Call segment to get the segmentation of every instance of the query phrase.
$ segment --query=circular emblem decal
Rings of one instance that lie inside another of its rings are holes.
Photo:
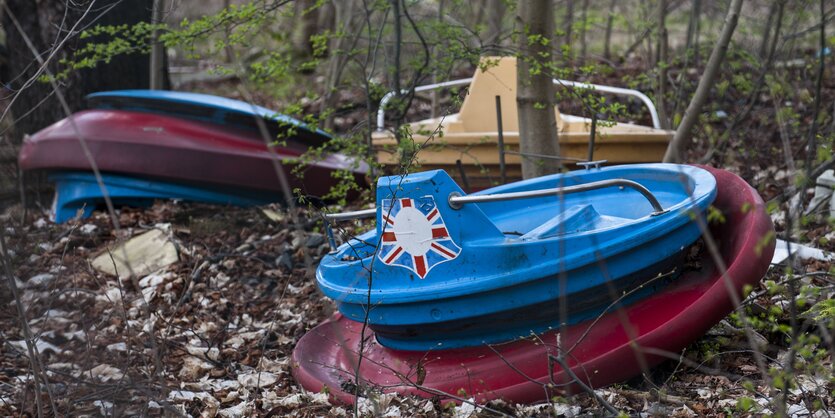
[[[438,264],[455,259],[460,253],[461,249],[451,238],[433,197],[425,196],[420,198],[384,199],[382,206],[383,231],[381,247],[377,257],[385,264],[403,267],[416,273],[421,279],[425,278],[431,269]]]

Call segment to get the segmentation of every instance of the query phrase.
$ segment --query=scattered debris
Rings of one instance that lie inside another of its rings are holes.
[[[811,259],[821,261],[833,261],[833,254],[816,248],[794,242],[787,242],[778,238],[776,245],[775,251],[772,259],[771,264],[779,264],[786,260],[789,256],[789,251],[797,257],[806,260]]]
[[[335,313],[333,302],[321,296],[306,269],[321,257],[318,234],[308,230],[296,231],[285,221],[271,221],[257,209],[232,208],[221,212],[204,205],[161,202],[144,211],[122,210],[120,222],[126,232],[171,219],[170,231],[152,229],[163,244],[176,242],[185,261],[136,276],[136,282],[91,276],[88,257],[116,241],[106,215],[95,216],[81,224],[26,226],[8,237],[10,246],[18,250],[14,274],[25,279],[21,283],[41,359],[48,368],[59,409],[70,415],[111,414],[141,415],[143,410],[156,415],[262,416],[272,411],[272,416],[352,416],[352,408],[330,404],[327,390],[317,393],[304,392],[292,378],[291,351],[301,335]],[[742,398],[753,397],[756,415],[776,412],[769,398],[754,397],[739,381],[711,375],[674,362],[652,370],[650,378],[666,392],[662,396],[641,380],[604,389],[600,394],[622,412],[632,415],[666,414],[674,416],[736,414],[747,404]],[[590,395],[557,396],[555,402],[536,405],[450,405],[419,398],[368,393],[360,402],[360,410],[367,415],[395,417],[494,416],[485,406],[516,416],[579,416],[603,411]],[[0,339],[5,341],[5,355],[0,357],[0,415],[34,415],[34,404],[24,402],[32,387],[26,346],[11,305],[0,305]],[[763,394],[769,390],[756,380],[759,372],[748,349],[744,333],[734,321],[727,320],[684,354],[695,362],[751,379]],[[787,399],[791,411],[802,414],[807,399],[824,399],[823,408],[807,411],[819,415],[832,408],[832,384],[826,376],[800,371]],[[751,304],[767,309],[788,304],[788,299],[774,300],[764,286],[753,294]],[[759,329],[754,335],[763,350],[771,350],[782,339]],[[152,395],[158,378],[169,388],[165,395]],[[808,259],[806,263],[819,263],[821,271],[828,271],[831,261]],[[729,354],[699,357],[706,347]],[[76,234],[86,225],[97,225],[92,235]],[[785,362],[786,348],[768,355]],[[769,280],[781,281],[781,269],[772,269]],[[220,228],[205,230],[207,216]],[[125,389],[101,392],[101,386],[116,387]],[[820,246],[825,255],[835,247]],[[453,394],[467,400],[470,394]],[[828,359],[821,366],[831,367]]]
[[[133,237],[121,244],[106,250],[92,261],[93,267],[102,272],[122,278],[133,276],[144,276],[157,271],[179,260],[177,249],[166,232],[158,228],[154,228],[149,231]]]

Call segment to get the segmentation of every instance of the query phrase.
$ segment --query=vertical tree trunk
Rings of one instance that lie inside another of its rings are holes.
[[[732,0],[729,7],[719,39],[713,49],[704,73],[692,98],[686,110],[680,125],[677,129],[664,157],[664,162],[679,162],[683,161],[685,151],[690,140],[692,128],[698,120],[700,115],[702,106],[706,100],[713,85],[720,66],[723,60],[738,21],[743,0]]]
[[[330,40],[329,49],[330,55],[326,75],[326,88],[320,112],[331,110],[336,106],[337,90],[344,68],[350,57],[348,51],[344,51],[350,37],[354,36],[354,13],[357,0],[339,0],[333,3],[333,9],[334,19],[330,19],[336,26],[336,35]],[[334,112],[328,112],[323,125],[326,130],[334,129]]]
[[[440,91],[436,89],[432,91],[431,98],[431,118],[436,118],[440,111]],[[436,62],[440,62],[446,49],[446,43],[443,39],[439,45],[436,45],[433,49],[433,55],[435,58]],[[444,18],[445,8],[445,0],[439,0],[437,17],[438,23],[442,23]],[[439,77],[439,65],[434,65],[432,69],[432,82],[436,83],[440,82]]]
[[[658,50],[656,54],[656,68],[658,72],[657,88],[656,103],[662,128],[669,129],[669,119],[667,115],[666,103],[667,69],[668,65],[667,58],[668,47],[667,42],[666,14],[667,0],[658,0],[658,6],[657,15],[658,19],[657,38]]]
[[[520,144],[521,152],[526,153],[559,156],[555,112],[555,91],[552,81],[551,68],[552,58],[551,54],[554,29],[553,0],[518,0],[518,22],[520,26],[519,47],[520,55],[517,65],[517,100]],[[561,167],[559,160],[522,157],[523,178],[531,178],[557,172]],[[532,37],[538,40],[529,42]]]
[[[651,34],[653,26],[648,23],[651,21],[653,15],[652,6],[648,0],[642,0],[640,4],[640,20],[647,22],[649,26],[647,29],[647,36],[644,37],[644,42],[646,54],[645,61],[648,66],[656,61],[655,53],[655,49],[653,46]]]
[[[588,22],[587,20],[588,16],[587,14],[589,5],[589,0],[583,0],[582,6],[581,17],[581,32],[580,36],[581,50],[580,56],[581,55],[580,61],[582,65],[585,65],[587,56],[587,40],[586,38]]]
[[[778,1],[772,1],[770,5],[767,17],[767,21],[763,29],[763,33],[759,48],[758,49],[758,55],[761,60],[765,58],[767,54],[769,43],[770,36],[772,29],[772,25],[775,15],[777,11]]]
[[[696,34],[698,30],[700,15],[700,0],[692,0],[690,15],[688,20],[688,24],[685,49],[684,48],[682,62],[683,62],[682,69],[679,73],[677,79],[677,86],[672,105],[672,110],[668,113],[676,119],[679,113],[682,102],[682,97],[685,85],[684,78],[690,65],[692,53],[695,58],[694,68],[698,68],[698,54],[699,56],[698,46],[693,47],[696,40]]]
[[[485,42],[487,47],[488,53],[495,53],[499,52],[499,44],[501,39],[502,25],[506,11],[506,5],[504,0],[487,0],[486,7],[488,15],[487,16],[487,33],[485,38]]]
[[[479,27],[484,19],[484,12],[487,6],[488,0],[474,0],[469,3],[476,9],[474,14],[472,13],[469,15],[474,15],[474,19],[472,19],[469,27]]]
[[[99,63],[95,68],[76,71],[63,81],[65,97],[73,111],[84,108],[84,97],[89,93],[106,90],[149,88],[149,55],[136,53],[114,57],[109,63]],[[60,1],[6,0],[8,7],[16,17],[38,50],[48,51],[68,35],[67,29],[76,25],[86,8],[71,6],[66,8],[67,3]],[[58,101],[52,97],[52,90],[49,84],[37,81],[20,93],[11,110],[16,123],[12,140],[19,141],[23,135],[33,133],[65,117]],[[21,35],[15,28],[8,16],[3,15],[3,26],[6,30],[6,71],[1,80],[16,92],[34,75],[39,67]],[[93,8],[99,12],[91,12],[78,27],[82,28],[91,24],[109,25],[128,24],[151,21],[152,0],[99,0]],[[74,33],[63,50],[59,51],[50,64],[51,71],[58,72],[62,68],[58,60],[71,57],[72,52],[91,42],[103,42],[107,39],[78,39]],[[66,19],[60,33],[58,23]]]
[[[816,77],[816,84],[812,123],[808,135],[805,163],[806,173],[806,181],[814,183],[814,180],[809,178],[812,168],[812,164],[817,156],[817,136],[819,132],[818,128],[821,103],[822,86],[826,65],[826,54],[823,52],[826,47],[826,23],[825,0],[820,0],[819,5],[820,18],[819,39],[818,49],[819,53],[818,61],[818,71]],[[775,33],[775,37],[779,36],[779,33]]]
[[[159,30],[154,30],[151,39],[152,44],[151,48],[149,72],[150,82],[150,89],[155,90],[163,89],[164,85],[164,79],[165,67],[163,58],[165,51],[163,44],[159,40],[160,35]],[[159,24],[163,23],[163,11],[165,7],[165,0],[153,0],[152,20],[152,24]]]
[[[694,17],[693,24],[694,22],[692,37],[692,47],[694,51],[694,67],[697,68],[700,66],[700,59],[701,55],[700,46],[701,13],[702,15],[701,6],[701,0],[693,0],[693,4],[692,15]]]
[[[573,54],[570,50],[571,45],[572,47],[572,33],[574,21],[573,22],[574,6],[574,0],[566,0],[566,12],[563,31],[564,33],[564,42],[565,46],[569,47],[569,54],[571,57]],[[520,2],[520,6],[526,1],[522,0]]]
[[[295,29],[293,39],[293,48],[296,54],[303,56],[311,56],[313,51],[313,46],[310,38],[318,32],[317,26],[319,19],[318,17],[319,7],[316,0],[300,0],[296,5],[297,26]]]
[[[611,0],[609,5],[608,14],[605,32],[604,47],[604,58],[607,60],[611,60],[611,54],[610,49],[612,32],[613,28],[613,22],[615,14],[615,9],[617,0]]]

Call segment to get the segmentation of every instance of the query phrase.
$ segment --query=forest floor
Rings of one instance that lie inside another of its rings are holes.
[[[301,208],[297,225],[281,210],[223,208],[188,203],[158,202],[148,209],[120,209],[118,233],[105,213],[97,212],[92,218],[56,225],[46,220],[45,211],[11,206],[2,216],[10,273],[14,275],[49,383],[49,391],[41,388],[42,407],[48,411],[54,406],[61,415],[347,416],[354,412],[348,407],[331,404],[326,395],[304,392],[291,377],[291,351],[302,335],[335,313],[335,305],[317,290],[314,277],[317,262],[328,251],[317,212]],[[817,321],[807,308],[833,296],[835,267],[830,262],[806,260],[789,275],[784,268],[774,267],[740,308],[759,320],[752,329],[758,347],[753,350],[733,318],[724,321],[674,359],[662,364],[643,377],[595,391],[625,414],[688,416],[775,413],[783,401],[790,416],[835,417],[832,321]],[[757,188],[767,201],[792,185],[792,174],[787,168],[770,98],[763,97],[721,151],[707,162],[735,171]],[[37,404],[24,334],[9,287],[0,285],[0,415],[36,415]],[[179,261],[145,277],[121,279],[94,270],[90,260],[114,244],[152,229],[161,229],[176,246]],[[362,403],[361,413],[391,416],[493,416],[488,410],[396,395]],[[587,393],[532,406],[491,403],[490,408],[512,416],[603,415],[606,411]],[[775,384],[790,351],[791,319],[785,286],[796,279],[801,285],[798,341],[805,340],[793,365],[794,385],[780,390]],[[823,211],[809,216],[790,239],[835,252],[835,237]],[[732,88],[708,110],[718,116],[699,131],[728,129],[729,118],[744,105],[745,94]],[[351,104],[358,91],[345,93],[337,127],[344,131],[364,120],[364,112]],[[786,226],[785,205],[775,204],[772,218],[781,236]],[[771,378],[765,381],[754,359],[754,351],[765,354]],[[824,85],[825,103],[835,103],[835,84]],[[622,86],[623,74],[591,80]],[[806,136],[798,134],[789,139],[790,149],[799,149]],[[709,146],[694,146],[690,161],[698,161]],[[413,116],[423,116],[427,107],[422,104]],[[801,99],[782,97],[787,101],[809,104]],[[809,124],[801,115],[798,130]]]
[[[98,213],[89,219],[56,226],[40,217],[23,225],[8,217],[5,232],[13,270],[49,382],[54,403],[62,415],[175,415],[235,416],[259,414],[306,416],[350,416],[351,408],[329,404],[327,396],[304,392],[291,377],[291,351],[301,336],[333,314],[336,306],[316,289],[313,270],[328,248],[322,235],[315,231],[315,217],[301,212],[301,231],[285,220],[270,219],[260,208],[219,210],[206,205],[161,202],[146,210],[122,209],[119,216],[121,234],[115,232],[106,213]],[[681,353],[683,360],[664,363],[644,377],[596,391],[622,412],[682,416],[773,412],[778,392],[763,381],[742,331],[726,320]],[[20,322],[6,287],[2,287],[0,310],[0,338],[3,342],[0,364],[0,415],[34,414],[33,383]],[[179,260],[164,270],[135,280],[119,279],[92,269],[90,259],[121,237],[133,236],[154,228],[164,229],[178,249]],[[796,386],[788,390],[787,409],[794,416],[835,414],[830,357],[822,356],[815,365],[800,358]],[[513,415],[536,416],[594,414],[606,412],[588,394],[582,394],[533,407],[492,403],[491,408]],[[406,397],[389,397],[373,405],[388,416],[470,416],[471,408]],[[774,327],[754,330],[763,353],[775,362],[785,359],[788,349],[785,336]],[[785,306],[787,300],[761,284],[744,304],[750,312],[773,312],[774,306]],[[803,263],[806,273],[832,271],[829,263],[817,261]],[[831,278],[811,275],[804,282],[832,291]],[[765,279],[784,284],[783,269],[773,267]],[[788,319],[783,312],[774,322],[784,324]],[[365,413],[373,413],[372,403],[364,403]],[[44,408],[49,408],[48,394],[43,391]],[[805,331],[813,336],[817,331],[814,325]],[[482,410],[478,416],[492,416]]]

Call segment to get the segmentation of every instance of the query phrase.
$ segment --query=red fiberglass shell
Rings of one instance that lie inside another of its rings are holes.
[[[144,176],[178,181],[277,191],[281,190],[273,155],[256,132],[242,130],[155,114],[112,110],[86,110],[73,115],[74,122],[101,171]],[[78,139],[75,130],[68,117],[40,131],[24,142],[19,158],[19,164],[22,170],[78,170],[89,171],[91,168]],[[330,175],[334,170],[343,169],[353,171],[360,184],[365,184],[366,164],[354,167],[351,159],[339,154],[329,155],[305,168],[302,180],[290,173],[294,160],[306,150],[305,144],[290,138],[285,146],[273,147],[275,154],[283,163],[291,188],[300,188],[305,195],[320,196],[325,195],[337,180]]]
[[[653,367],[665,359],[659,352],[676,353],[700,337],[732,311],[734,306],[728,290],[729,285],[738,294],[745,285],[757,283],[767,271],[774,249],[773,240],[763,248],[762,238],[773,231],[773,225],[757,192],[733,173],[705,167],[717,178],[718,195],[714,205],[724,213],[727,221],[711,228],[727,268],[727,276],[723,277],[708,254],[703,255],[701,271],[683,274],[672,286],[627,308],[602,316],[597,322],[586,322],[569,327],[560,339],[569,365],[578,377],[595,389],[640,375],[643,367]],[[510,402],[525,403],[544,401],[547,395],[541,384],[549,382],[549,370],[557,384],[571,381],[556,361],[549,368],[548,354],[556,355],[557,332],[548,332],[535,341],[529,339],[491,346],[422,352],[398,351],[385,348],[368,337],[360,370],[363,384],[376,386],[384,391],[428,397],[446,394],[474,398],[481,402],[499,398]],[[319,392],[325,385],[335,400],[345,403],[353,403],[353,382],[362,325],[338,315],[313,329],[298,342],[293,354],[293,375],[306,390]],[[419,368],[426,372],[421,380],[417,378]]]

